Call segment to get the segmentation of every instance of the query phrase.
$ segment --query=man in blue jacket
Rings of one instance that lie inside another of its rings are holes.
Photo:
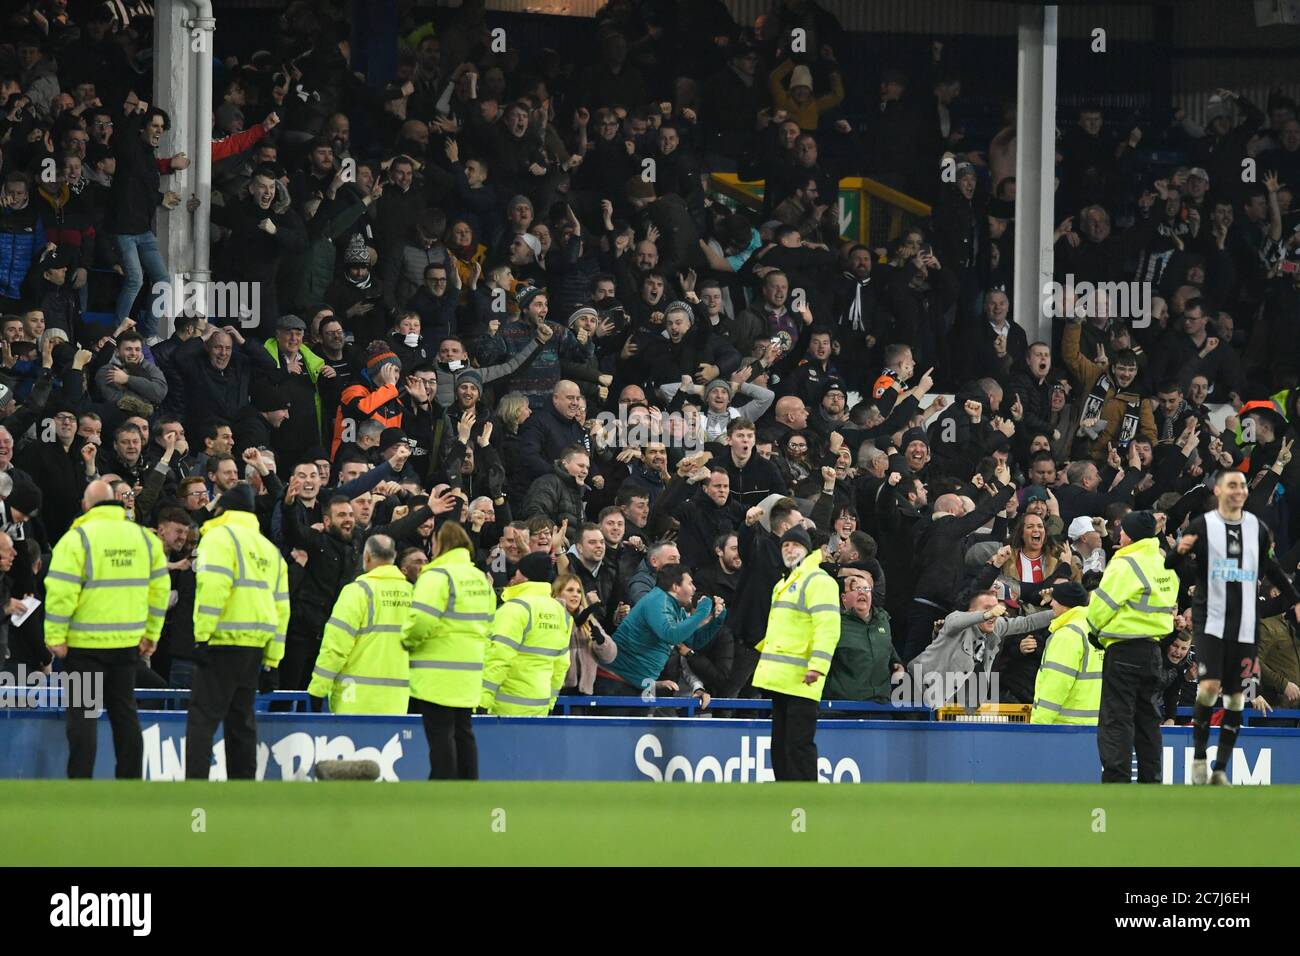
[[[13,171],[8,174],[0,191],[0,311],[17,313],[19,301],[23,295],[23,284],[33,263],[37,261],[46,246],[46,234],[43,224],[31,199],[31,179],[25,172]]]
[[[618,649],[617,672],[602,669],[595,682],[595,694],[605,696],[640,696],[648,689],[652,690],[673,653],[682,645],[693,651],[708,646],[726,619],[725,603],[721,598],[703,597],[693,614],[688,610],[695,597],[696,589],[689,570],[680,563],[660,567],[656,577],[656,586],[637,603],[615,632],[614,640]]]

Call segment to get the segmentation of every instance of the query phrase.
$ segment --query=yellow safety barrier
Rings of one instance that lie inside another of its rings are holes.
[[[1025,704],[983,704],[976,708],[970,708],[959,705],[948,705],[936,709],[936,719],[940,721],[993,723],[1029,723],[1033,705]]]
[[[869,178],[847,177],[839,181],[838,206],[842,238],[857,241],[872,247],[885,246],[912,225],[918,225],[932,214],[930,206]],[[711,173],[713,191],[740,206],[753,211],[762,209],[765,181],[742,181],[733,173]]]

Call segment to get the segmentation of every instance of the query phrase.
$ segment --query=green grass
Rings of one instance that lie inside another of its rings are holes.
[[[0,839],[6,865],[465,865],[469,864],[790,865],[1119,865],[1204,866],[1204,835],[1232,822],[1234,842],[1251,847],[1254,864],[1291,864],[1300,838],[1296,787],[1195,788],[1176,786],[875,784],[855,785],[773,784],[742,786],[635,783],[274,783],[174,784],[103,781],[0,781]],[[191,830],[196,808],[206,812],[206,833]],[[793,832],[794,809],[805,811],[806,832]],[[1093,832],[1096,809],[1105,810],[1105,832]],[[494,812],[504,810],[504,833],[493,830]]]

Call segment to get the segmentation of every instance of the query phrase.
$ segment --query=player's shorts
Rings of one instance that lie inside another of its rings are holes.
[[[1194,644],[1200,679],[1220,680],[1222,693],[1225,697],[1242,691],[1248,681],[1258,677],[1258,643],[1247,644],[1234,641],[1225,641],[1218,637],[1197,632],[1194,639]]]

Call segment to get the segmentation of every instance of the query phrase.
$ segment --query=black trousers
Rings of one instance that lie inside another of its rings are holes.
[[[472,709],[448,707],[412,697],[411,708],[422,717],[429,749],[430,780],[460,779],[478,780],[478,751],[472,727]]]
[[[103,649],[69,648],[62,666],[67,673],[79,675],[81,699],[70,702],[84,706],[68,706],[66,713],[66,733],[69,750],[67,773],[69,778],[92,778],[97,751],[98,712],[86,709],[84,705],[91,704],[97,675],[103,675],[103,708],[107,711],[112,731],[116,764],[115,776],[119,779],[142,779],[143,741],[134,692],[137,668],[140,660],[138,646],[125,648]]]
[[[256,754],[257,739],[254,706],[264,649],[252,647],[217,646],[208,648],[194,672],[186,733],[186,780],[209,780],[214,736],[218,725],[224,725],[225,756],[228,779],[255,779],[257,763]]]
[[[1161,655],[1158,643],[1150,640],[1134,639],[1112,643],[1105,650],[1097,740],[1102,769],[1102,782],[1131,783],[1131,759],[1136,746],[1138,765],[1138,783],[1157,783],[1161,782],[1162,760],[1161,716],[1156,700],[1160,685]]]
[[[772,692],[772,727],[771,754],[772,766],[776,780],[816,781],[818,756],[815,740],[819,703],[814,700]]]

